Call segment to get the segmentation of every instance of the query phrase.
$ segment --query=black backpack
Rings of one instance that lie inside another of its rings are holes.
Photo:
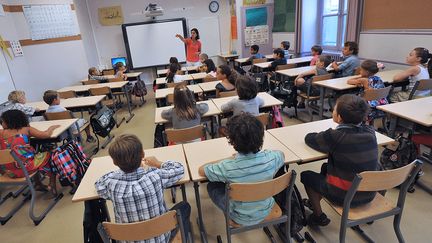
[[[131,93],[135,96],[139,97],[143,97],[143,96],[147,95],[147,89],[145,85],[144,81],[140,80],[137,80],[131,91]]]
[[[113,128],[116,124],[116,122],[114,118],[114,111],[110,109],[106,106],[103,106],[102,108],[98,110],[95,114],[92,115],[90,119],[90,123],[93,129],[94,133],[102,137],[104,137],[108,136]]]
[[[259,88],[260,93],[261,92],[264,91],[268,91],[269,89],[267,74],[262,72],[258,72],[260,73],[249,73],[249,76],[254,80],[255,80]]]
[[[163,124],[157,124],[155,128],[154,137],[154,148],[166,146],[164,138],[164,134],[163,133],[165,130],[165,128]]]
[[[382,153],[380,158],[380,162],[382,166],[385,170],[389,170],[399,168],[404,166],[414,161],[417,157],[417,148],[413,142],[408,138],[406,138],[401,135],[399,135],[396,139],[397,142],[394,144],[386,146]]]

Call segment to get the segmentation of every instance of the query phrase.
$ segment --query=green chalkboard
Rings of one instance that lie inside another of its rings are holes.
[[[274,0],[274,15],[273,32],[294,32],[295,30],[296,7],[296,0]]]

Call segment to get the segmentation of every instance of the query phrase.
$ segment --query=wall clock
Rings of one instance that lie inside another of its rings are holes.
[[[216,1],[211,1],[209,5],[209,8],[210,12],[215,13],[219,10],[219,3]]]

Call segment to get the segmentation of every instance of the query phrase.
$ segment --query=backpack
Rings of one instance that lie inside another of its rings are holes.
[[[417,149],[414,143],[408,138],[406,138],[400,135],[394,140],[398,141],[395,144],[386,146],[382,153],[380,158],[380,162],[382,166],[385,170],[389,170],[399,168],[404,166],[414,161],[417,157]]]
[[[95,134],[100,135],[98,136],[104,137],[108,136],[113,128],[116,124],[116,122],[113,116],[114,116],[114,111],[110,109],[106,106],[105,105],[90,117],[90,123]]]
[[[249,73],[249,76],[254,80],[255,80],[259,88],[259,90],[260,92],[264,91],[268,91],[269,87],[268,83],[267,74],[262,72],[258,72],[260,73]]]
[[[282,108],[286,107],[291,108],[289,107],[294,107],[295,109],[295,114],[297,117],[297,102],[298,104],[297,97],[297,89],[295,85],[291,82],[285,82],[285,85],[281,82],[278,87],[274,88],[276,89],[271,90],[271,95],[276,98],[279,99],[283,100]]]
[[[272,109],[273,118],[272,121],[272,128],[284,127],[284,122],[282,117],[280,109],[281,109],[280,106],[273,106]]]
[[[165,128],[163,124],[157,124],[155,128],[154,137],[154,148],[166,146],[165,142],[164,135]]]
[[[83,151],[82,147],[79,143],[73,140],[57,148],[53,151],[51,155],[51,159],[52,167],[54,172],[59,175],[59,180],[62,186],[78,186],[80,183],[91,161],[87,157]]]
[[[84,238],[84,243],[102,243],[104,242],[101,237],[98,230],[99,225],[103,222],[110,221],[106,205],[106,200],[102,199],[97,199],[93,200],[88,200],[84,202],[85,209],[84,210],[83,230]]]
[[[144,81],[140,80],[137,80],[131,91],[131,94],[138,97],[142,97],[146,95],[147,95],[147,89]]]

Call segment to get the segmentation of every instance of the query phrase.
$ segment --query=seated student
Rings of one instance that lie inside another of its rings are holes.
[[[25,167],[30,175],[38,170],[50,178],[50,186],[48,187],[42,184],[40,177],[35,177],[35,189],[39,191],[45,191],[49,190],[54,196],[57,194],[56,187],[56,177],[51,167],[50,162],[51,156],[49,152],[36,153],[35,149],[30,144],[30,137],[38,138],[42,139],[50,137],[55,129],[59,127],[59,125],[51,126],[44,132],[30,126],[28,118],[24,112],[17,110],[9,110],[2,113],[1,118],[1,124],[4,129],[0,129],[0,150],[10,149],[17,153],[17,154],[23,161]],[[4,164],[0,166],[0,174],[12,178],[24,178],[25,176],[22,170],[15,161],[11,161],[11,163]]]
[[[200,72],[204,72],[208,74],[207,76],[217,77],[216,76],[216,72],[217,70],[215,65],[212,59],[208,59],[204,61],[202,66],[200,68]]]
[[[237,91],[238,97],[234,98],[227,103],[222,105],[221,108],[222,112],[227,112],[232,111],[234,116],[243,113],[247,113],[251,114],[255,116],[259,114],[259,107],[264,106],[264,100],[257,96],[258,90],[257,84],[254,80],[247,76],[242,75],[237,78],[235,87]]]
[[[207,188],[209,196],[218,208],[224,210],[226,197],[225,190],[225,183],[251,183],[264,181],[273,179],[277,172],[284,164],[284,155],[281,151],[261,150],[263,144],[264,128],[262,123],[255,117],[247,113],[243,113],[229,119],[227,123],[228,137],[229,142],[238,153],[229,158],[220,161],[205,165],[199,168],[199,174],[208,178],[209,182]],[[230,202],[230,215],[234,222],[241,225],[252,225],[261,222],[271,211],[275,202],[274,198],[271,197],[264,200],[252,202]]]
[[[167,110],[163,110],[161,114],[162,118],[167,120],[172,124],[174,129],[181,129],[188,128],[199,125],[201,122],[201,116],[206,113],[210,109],[206,103],[196,104],[193,92],[187,88],[187,86],[182,84],[178,84],[174,89],[174,107]]]
[[[125,74],[126,70],[126,68],[122,62],[117,62],[115,65],[115,77],[126,81],[127,79],[127,75]]]
[[[317,60],[318,60],[320,55],[321,55],[323,50],[321,46],[317,45],[315,45],[311,47],[311,53],[313,57],[311,60],[310,65],[311,66],[317,65],[316,64]],[[329,65],[325,66],[326,67]]]
[[[363,61],[360,67],[360,76],[362,77],[357,78],[353,78],[348,80],[347,83],[352,85],[356,85],[363,88],[363,90],[385,88],[384,82],[382,81],[380,77],[375,75],[379,70],[377,62],[376,62],[372,60],[367,60]],[[387,98],[383,98],[379,100],[373,100],[368,102],[371,107],[376,107],[376,106],[388,104]]]
[[[345,77],[355,75],[356,68],[357,69],[360,65],[360,61],[357,56],[359,51],[358,44],[354,42],[349,41],[344,43],[344,47],[342,51],[343,57],[344,55],[343,61],[340,65],[335,62],[332,63],[332,68],[337,72],[337,77]]]
[[[393,78],[394,81],[401,81],[409,79],[409,88],[405,91],[401,91],[393,92],[390,98],[391,103],[397,102],[404,101],[408,100],[410,94],[416,82],[423,79],[429,79],[432,75],[432,60],[431,62],[432,54],[428,50],[422,47],[417,47],[411,51],[406,59],[406,61],[411,67],[404,71],[395,75]],[[414,95],[416,97],[422,97],[431,95],[430,89],[425,91],[416,91]]]
[[[205,53],[201,53],[199,56],[200,63],[203,64],[204,64],[204,61],[209,59],[208,55]]]
[[[167,73],[166,80],[169,83],[178,83],[183,81],[183,75],[181,75],[182,72],[179,64],[173,63],[171,63],[169,69]]]
[[[16,90],[11,92],[10,92],[8,96],[8,101],[9,101],[11,105],[8,109],[11,110],[19,110],[25,113],[29,118],[34,115],[34,113],[39,111],[39,109],[35,108],[25,105],[26,102],[25,91]]]
[[[66,109],[60,105],[60,98],[58,92],[54,90],[48,90],[44,92],[43,98],[44,102],[48,104],[49,106],[47,110],[46,109],[46,113],[50,113],[61,112],[66,111]],[[86,141],[90,143],[91,143],[95,142],[95,138],[91,135],[90,128],[90,126],[86,126],[85,132],[87,137]],[[88,122],[84,119],[80,118],[77,122],[79,127],[81,127]],[[75,126],[73,126],[73,130],[75,131],[77,130]]]
[[[325,68],[331,63],[331,59],[330,56],[326,55],[320,55],[316,63],[316,68],[310,71],[305,72],[298,75],[295,80],[295,84],[301,92],[307,93],[308,88],[311,84],[313,76],[316,76],[328,74],[328,72]],[[313,86],[312,85],[310,95],[313,96],[318,96],[319,94],[319,89]]]
[[[287,61],[287,60],[284,56],[284,52],[282,49],[278,48],[273,51],[273,57],[275,60],[270,63],[268,69],[269,67],[269,71],[275,71],[277,66],[281,65],[285,65]]]
[[[182,221],[186,232],[190,231],[189,218],[191,209],[189,204],[183,201],[176,204],[170,209],[166,207],[163,190],[173,185],[184,176],[184,168],[181,163],[169,160],[165,162],[161,162],[153,157],[144,158],[144,153],[142,144],[136,135],[124,134],[116,138],[109,148],[108,152],[114,163],[120,169],[106,174],[97,180],[95,184],[96,190],[99,196],[104,199],[111,200],[114,208],[116,223],[130,223],[143,221],[151,219],[161,215],[170,210],[176,210],[181,211]],[[165,233],[147,241],[152,242],[170,242],[176,233],[177,229],[169,233]]]
[[[225,65],[222,65],[217,68],[216,77],[219,81],[220,79],[222,81],[215,86],[217,93],[222,92],[231,91],[235,90],[235,84],[237,76],[237,73],[233,70],[227,65],[223,64]]]
[[[314,225],[325,226],[329,224],[330,220],[322,211],[320,204],[320,200],[324,197],[336,204],[342,205],[347,191],[348,190],[355,175],[364,171],[375,171],[379,169],[378,158],[378,148],[374,128],[363,124],[369,110],[369,106],[361,97],[349,94],[345,94],[339,98],[333,111],[333,120],[339,124],[335,129],[330,128],[323,132],[306,134],[305,143],[312,148],[324,153],[328,153],[328,162],[323,164],[320,173],[309,171],[305,171],[301,173],[301,181],[304,185],[309,199],[305,205],[313,210],[313,214],[308,217],[308,225]],[[354,207],[371,202],[375,196],[375,192],[357,192],[351,204]]]
[[[97,80],[101,83],[105,83],[108,82],[108,78],[105,77],[100,74],[99,70],[95,67],[90,67],[88,71],[88,79],[91,80]]]
[[[250,62],[252,62],[253,59],[261,59],[266,57],[260,53],[259,52],[259,46],[257,45],[252,45],[250,48],[250,52],[251,56],[249,57],[247,61]]]
[[[281,44],[280,48],[284,51],[284,57],[287,61],[290,57],[289,50],[290,46],[290,42],[288,41],[282,41]]]
[[[180,70],[181,70],[181,66],[177,58],[175,57],[170,57],[169,62],[170,65],[174,63],[177,64],[178,64]]]

